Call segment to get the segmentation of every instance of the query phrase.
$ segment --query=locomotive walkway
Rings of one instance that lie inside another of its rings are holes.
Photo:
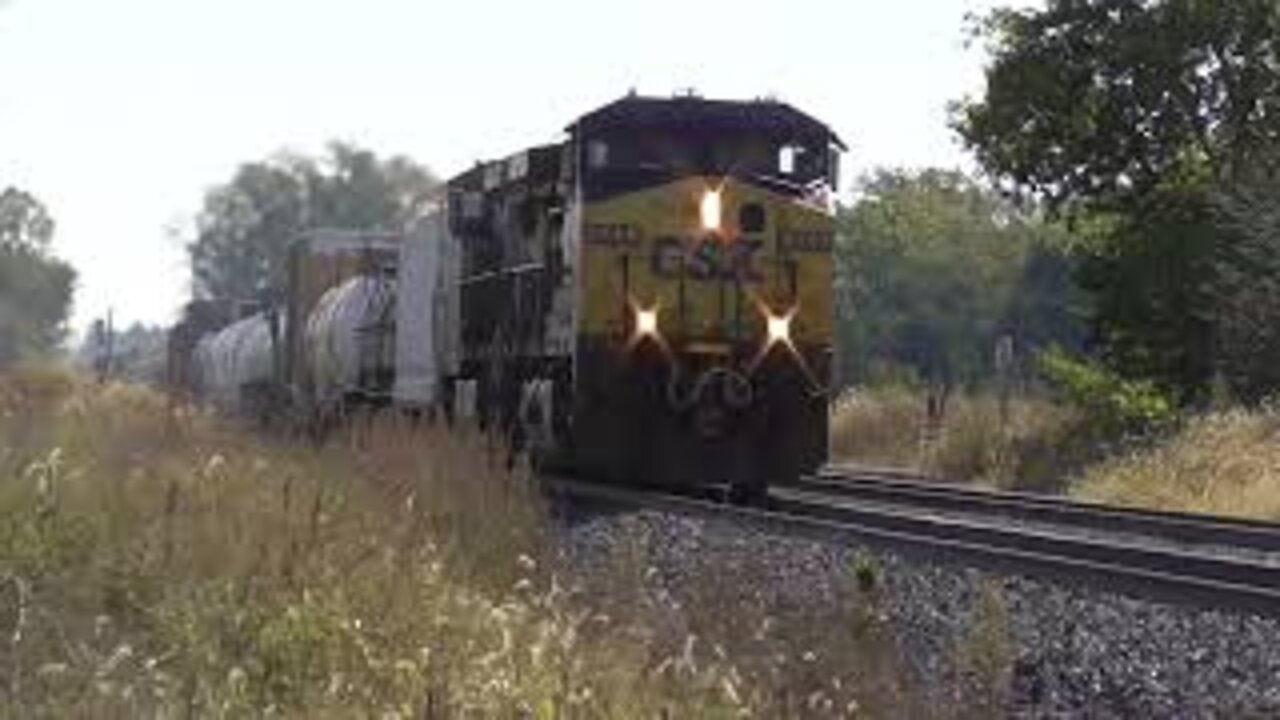
[[[932,560],[971,566],[1004,574],[1025,575],[1073,585],[1085,583],[1097,589],[1126,595],[1280,617],[1280,524],[1112,507],[1042,496],[990,492],[937,484],[906,473],[832,468],[794,484],[772,489],[765,509],[731,506],[713,499],[601,486],[560,479],[548,480],[550,491],[571,505],[601,511],[644,509],[727,518],[771,532],[879,547]]]

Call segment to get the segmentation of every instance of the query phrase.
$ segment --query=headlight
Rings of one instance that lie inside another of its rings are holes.
[[[777,315],[770,313],[767,318],[767,327],[768,345],[771,346],[778,343],[790,344],[790,326],[793,314],[789,312],[784,315]]]
[[[709,231],[719,231],[721,227],[721,214],[722,206],[720,189],[708,189],[703,192],[700,204],[700,215],[703,229]]]
[[[656,307],[652,308],[636,308],[635,313],[635,332],[636,336],[657,336],[658,332],[658,312]]]

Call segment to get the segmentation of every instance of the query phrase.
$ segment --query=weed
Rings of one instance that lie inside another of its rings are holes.
[[[979,581],[972,625],[969,635],[961,644],[956,653],[958,665],[964,680],[962,689],[967,700],[967,712],[976,717],[990,717],[1002,714],[1007,708],[1015,649],[1010,632],[1008,612],[1002,588],[995,579],[985,578]]]
[[[1272,406],[1254,410],[1240,409],[1211,413],[1189,420],[1180,431],[1157,444],[1105,462],[1082,474],[1071,490],[1076,497],[1103,502],[1175,510],[1280,520],[1280,422],[1280,411]]]
[[[879,564],[873,556],[865,552],[860,552],[855,556],[853,574],[860,592],[868,594],[876,591],[880,584],[879,577],[881,572]]]

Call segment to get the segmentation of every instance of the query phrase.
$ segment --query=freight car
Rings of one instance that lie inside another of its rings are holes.
[[[196,365],[199,369],[202,391],[213,406],[225,412],[261,419],[268,417],[271,410],[274,375],[271,337],[273,318],[269,312],[256,312],[229,325],[218,332],[204,337],[195,348]]]
[[[210,300],[192,300],[184,306],[181,319],[168,332],[167,344],[166,383],[171,395],[183,400],[204,398],[203,387],[200,377],[201,371],[196,362],[196,349],[206,337],[219,331],[231,321],[232,309],[229,303]]]
[[[832,204],[842,142],[825,124],[782,102],[637,97],[632,94],[570,123],[564,142],[533,147],[500,160],[482,163],[448,181],[441,201],[422,214],[401,237],[327,232],[293,243],[281,332],[271,333],[276,380],[293,413],[315,418],[353,402],[435,411],[455,420],[473,419],[542,466],[562,466],[607,482],[687,487],[728,481],[742,498],[759,496],[770,482],[784,481],[821,464],[826,456],[827,391],[831,360]]]

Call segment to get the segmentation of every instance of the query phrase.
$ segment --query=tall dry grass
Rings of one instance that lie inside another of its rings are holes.
[[[1190,420],[1180,432],[1153,446],[1101,464],[1085,472],[1073,488],[1073,494],[1083,499],[1134,506],[1280,520],[1280,410],[1273,407],[1259,410],[1236,409],[1206,415]]]
[[[931,433],[927,427],[926,396],[922,391],[899,386],[853,389],[842,394],[831,407],[830,444],[832,461],[924,471],[945,479],[976,482],[998,487],[1053,489],[1069,468],[1077,450],[1069,441],[1079,416],[1071,410],[1039,398],[1018,396],[1010,400],[1006,416],[1002,416],[999,399],[993,393],[957,392],[950,396],[940,427]]]
[[[31,371],[0,378],[0,716],[45,717],[233,716],[482,718],[793,717],[889,716],[921,712],[901,668],[876,581],[822,617],[779,616],[758,598],[740,595],[743,567],[693,581],[680,603],[654,601],[647,547],[626,551],[584,582],[556,558],[556,528],[527,477],[507,472],[482,437],[447,434],[431,426],[361,419],[322,446],[253,437],[191,406],[173,406],[154,392],[126,385],[97,386],[56,371]],[[964,714],[951,707],[930,714]]]
[[[728,670],[708,662],[683,675],[680,694],[644,677],[647,648],[618,628],[590,628],[594,617],[566,601],[564,590],[539,570],[546,540],[537,500],[528,484],[497,469],[476,439],[459,443],[425,427],[360,428],[320,448],[255,440],[190,407],[171,408],[154,393],[121,384],[98,388],[55,373],[6,378],[0,389],[5,474],[0,481],[0,691],[4,716],[343,716],[371,714],[387,717],[621,717],[731,713],[739,709],[721,686]]]

